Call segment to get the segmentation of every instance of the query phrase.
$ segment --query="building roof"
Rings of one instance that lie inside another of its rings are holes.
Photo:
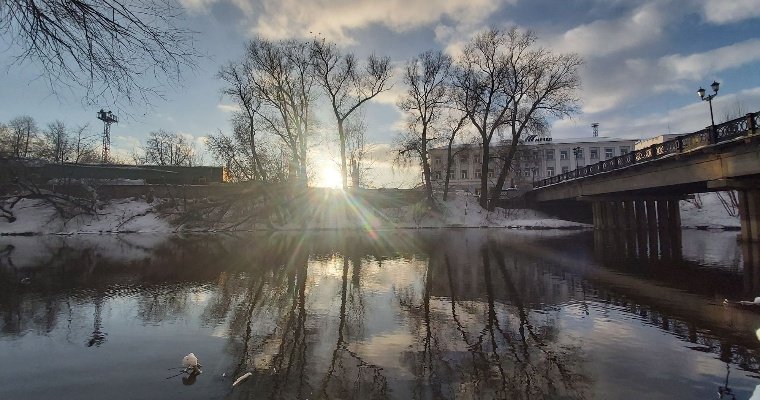
[[[606,142],[610,143],[619,142],[634,142],[638,139],[621,138],[599,137],[584,137],[580,138],[555,138],[550,141],[546,142],[536,142],[536,144],[564,144],[587,143],[601,143]]]
[[[533,145],[558,145],[569,144],[592,143],[614,143],[629,142],[631,145],[639,139],[623,138],[599,137],[583,137],[581,138],[549,138],[552,140],[542,140],[522,143],[522,145],[532,146]],[[452,146],[453,149],[458,150],[467,147],[474,149],[477,149],[482,147],[480,143],[476,143],[472,144],[459,144]],[[431,150],[445,150],[446,146],[432,148]],[[491,147],[496,147],[502,143],[492,143]]]

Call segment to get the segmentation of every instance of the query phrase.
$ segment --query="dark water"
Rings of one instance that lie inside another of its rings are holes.
[[[759,313],[722,304],[724,298],[735,300],[760,296],[760,277],[743,257],[734,234],[685,231],[679,251],[656,257],[638,255],[623,244],[590,233],[519,232],[474,230],[283,234],[207,235],[186,237],[137,235],[58,237],[0,237],[0,399],[297,399],[444,398],[575,399],[691,399],[726,398],[749,399],[760,381]],[[199,357],[204,372],[198,377],[176,376],[182,357],[191,351]],[[232,390],[233,379],[249,370],[253,377]]]

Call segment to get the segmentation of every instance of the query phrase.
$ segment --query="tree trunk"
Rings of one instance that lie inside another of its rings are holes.
[[[248,114],[249,118],[249,135],[251,143],[251,153],[254,160],[254,177],[261,180],[261,181],[266,182],[267,179],[265,171],[261,163],[260,157],[258,156],[255,142],[254,119],[252,115],[249,110]]]
[[[342,185],[343,189],[348,189],[348,175],[346,159],[346,139],[343,124],[344,120],[339,118],[337,119],[339,138],[340,142],[341,164]]]
[[[453,135],[447,146],[447,153],[446,174],[445,178],[444,189],[443,199],[445,202],[448,198],[449,184],[453,159],[452,153],[453,139]]]
[[[421,149],[420,153],[422,159],[423,169],[423,177],[426,193],[428,198],[432,203],[433,197],[433,191],[431,179],[431,171],[429,162],[429,158],[427,148],[427,141],[426,128],[423,128],[422,137]]]
[[[480,194],[479,203],[483,208],[487,208],[488,202],[488,169],[490,162],[490,149],[488,144],[484,141],[482,146],[481,167],[481,187]]]
[[[505,181],[512,163],[517,145],[519,141],[519,136],[513,136],[512,140],[503,164],[501,168],[497,182],[490,197],[490,201],[488,205],[488,210],[493,212],[499,199]]]

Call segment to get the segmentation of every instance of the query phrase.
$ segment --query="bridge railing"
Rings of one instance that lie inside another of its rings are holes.
[[[656,144],[589,165],[537,181],[533,185],[534,189],[576,179],[624,168],[637,164],[665,157],[669,155],[687,152],[704,147],[759,133],[760,123],[760,112],[750,113],[742,117],[695,132],[679,136],[671,140]]]

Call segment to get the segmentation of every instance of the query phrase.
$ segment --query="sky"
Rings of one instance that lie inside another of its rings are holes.
[[[186,71],[179,87],[168,87],[164,99],[157,99],[150,105],[130,105],[113,112],[128,116],[112,127],[112,150],[125,157],[153,131],[160,129],[187,134],[201,151],[206,134],[230,131],[231,101],[221,96],[222,82],[215,77],[220,65],[241,58],[245,43],[256,34],[270,39],[325,37],[363,58],[372,53],[389,56],[398,73],[406,61],[424,51],[439,49],[455,54],[474,33],[492,27],[529,29],[537,34],[541,45],[560,53],[576,52],[585,60],[582,69],[581,111],[570,118],[553,121],[551,135],[556,138],[591,136],[591,122],[599,122],[600,137],[648,138],[665,133],[687,133],[710,125],[709,106],[695,94],[700,85],[708,90],[714,79],[722,84],[713,104],[717,123],[739,106],[746,113],[760,110],[760,0],[467,0],[314,0],[178,0],[186,13],[182,25],[195,31],[195,46],[202,55],[196,70]],[[84,105],[75,92],[53,95],[46,81],[39,78],[34,65],[12,63],[14,48],[0,39],[0,123],[19,115],[32,115],[41,127],[57,119],[71,125],[89,124],[96,135],[103,127],[94,114],[100,107]],[[363,110],[376,161],[372,165],[375,186],[409,186],[417,182],[418,175],[391,165],[390,146],[403,118],[394,104],[404,89],[397,72],[391,89],[377,98]],[[334,124],[326,112],[320,119],[323,132],[314,149],[314,163],[321,171],[334,170],[337,152],[330,130]],[[215,161],[205,154],[206,164]]]

